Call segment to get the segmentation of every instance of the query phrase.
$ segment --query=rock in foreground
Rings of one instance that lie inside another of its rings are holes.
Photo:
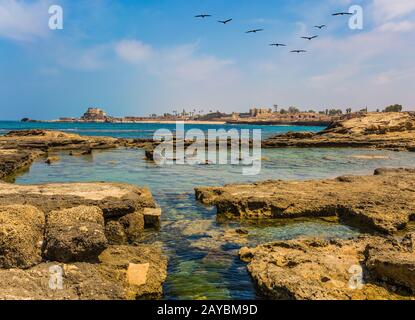
[[[364,229],[374,230],[386,233],[392,233],[405,228],[410,220],[415,216],[415,170],[377,170],[374,176],[345,176],[330,180],[294,181],[269,181],[260,183],[241,185],[228,185],[224,187],[216,187],[196,188],[196,198],[206,204],[217,206],[218,214],[231,218],[246,218],[250,219],[267,218],[327,217],[338,215],[342,222]]]
[[[156,299],[162,297],[162,285],[166,278],[167,262],[158,244],[150,245],[128,246],[111,246],[100,255],[100,263],[94,264],[80,262],[71,264],[63,264],[52,262],[40,264],[28,270],[15,269],[5,270],[0,270],[0,299],[13,300],[109,300],[142,299]]]
[[[43,241],[45,221],[44,213],[32,206],[15,205],[11,206],[0,207],[0,268],[20,268],[24,269],[34,266],[42,261],[41,252]]]
[[[135,299],[158,298],[162,296],[162,285],[166,277],[167,263],[160,246],[156,244],[137,245],[137,237],[142,234],[144,227],[144,212],[156,207],[149,189],[118,183],[77,183],[34,185],[21,186],[12,184],[0,183],[0,299]],[[118,226],[121,237],[115,239],[107,226],[114,224]]]
[[[32,185],[18,185],[14,184],[0,183],[0,202],[2,205],[11,204],[29,204],[34,206],[47,213],[56,210],[67,209],[83,205],[86,206],[97,206],[102,210],[105,218],[119,218],[128,214],[139,211],[143,214],[145,208],[155,208],[156,206],[150,191],[146,188],[141,188],[125,183],[108,183],[98,182],[96,183],[59,183]]]
[[[97,207],[80,206],[74,208],[57,211],[53,211],[48,214],[46,226],[45,241],[46,242],[44,255],[51,261],[65,262],[88,261],[94,262],[102,252],[107,248],[108,242],[105,235],[104,228],[104,219],[102,210]]]
[[[368,236],[350,240],[338,240],[302,239],[284,242],[278,242],[262,245],[252,249],[244,248],[240,251],[241,259],[248,263],[248,269],[259,291],[267,298],[287,300],[350,300],[415,299],[408,286],[400,287],[395,286],[397,281],[379,282],[377,275],[368,270],[366,253],[368,246],[376,246],[378,250],[387,254],[404,255],[408,252],[408,248],[396,242],[382,238]],[[415,277],[415,273],[410,274],[410,268],[402,266],[402,271],[413,281]],[[415,260],[415,255],[412,250],[412,265]],[[386,267],[392,273],[393,267]]]

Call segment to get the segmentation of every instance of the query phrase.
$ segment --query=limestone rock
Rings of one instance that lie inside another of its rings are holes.
[[[263,147],[267,148],[292,147],[371,147],[379,149],[404,150],[412,151],[415,146],[415,115],[411,113],[367,113],[352,118],[344,117],[346,118],[335,122],[325,130],[317,134],[303,133],[290,133],[272,137],[263,141]]]
[[[409,297],[393,291],[392,287],[374,282],[365,267],[365,248],[370,244],[376,245],[386,242],[383,238],[375,237],[361,237],[356,239],[346,240],[339,240],[303,239],[265,244],[252,249],[244,248],[240,251],[241,258],[245,261],[249,262],[248,269],[259,291],[265,296],[272,299],[295,300],[363,300],[402,299],[415,298],[415,296]]]
[[[153,227],[158,228],[160,227],[161,219],[161,212],[162,214],[161,208],[145,208],[144,211],[144,217],[145,225],[149,227]]]
[[[47,216],[45,239],[46,244],[44,254],[47,259],[51,261],[66,262],[79,262],[96,261],[98,257],[107,246],[107,241],[104,230],[104,220],[102,212],[98,207],[93,207],[81,206],[73,208],[50,212]]]
[[[405,228],[415,212],[415,172],[408,170],[391,172],[393,171],[377,170],[378,175],[370,176],[344,176],[336,179],[301,181],[269,181],[252,184],[234,185],[228,185],[224,187],[216,187],[196,188],[196,198],[207,205],[215,205],[219,215],[229,218],[275,218],[317,217],[338,216],[342,222],[367,230],[374,230],[386,233],[392,233]]]
[[[117,221],[109,221],[106,223],[105,230],[105,234],[107,239],[109,243],[113,245],[117,244],[119,245],[128,243],[128,238],[125,232],[125,230],[121,223]]]
[[[167,276],[167,260],[162,254],[161,247],[159,244],[145,245],[140,244],[136,246],[113,246],[109,248],[101,254],[100,259],[102,263],[102,269],[109,277],[123,280],[123,284],[125,288],[125,294],[127,299],[156,299],[161,297],[163,292],[162,286]]]
[[[13,269],[9,270],[0,270],[0,299],[13,300],[112,300],[160,298],[163,290],[162,286],[167,274],[167,261],[159,246],[155,244],[148,244],[135,247],[129,246],[111,246],[100,255],[100,264],[94,264],[79,262],[70,264],[50,263],[42,263],[28,270]]]
[[[39,157],[43,153],[38,151],[21,150],[6,148],[8,149],[0,149],[0,179],[6,177],[15,173],[20,170],[22,170],[31,165],[34,160]]]
[[[413,238],[413,233],[404,238],[400,244],[391,244],[380,246],[379,244],[371,246],[367,249],[367,256],[368,256],[366,264],[368,268],[378,279],[398,285],[406,287],[415,293],[415,252],[412,240]]]
[[[41,262],[41,250],[43,238],[45,223],[44,213],[32,206],[14,205],[12,206],[4,206],[0,207],[0,268],[29,268]]]
[[[146,188],[140,188],[133,185],[122,183],[110,183],[98,182],[96,183],[63,183],[32,185],[20,185],[0,183],[0,203],[9,204],[29,204],[34,206],[46,213],[51,211],[71,208],[83,205],[86,206],[97,206],[104,212],[104,218],[119,218],[130,213],[143,210],[143,208],[156,207],[150,191]]]
[[[118,139],[106,137],[91,137],[81,136],[77,134],[72,134],[64,132],[47,130],[41,130],[35,129],[33,130],[24,130],[12,131],[3,136],[0,136],[0,149],[6,146],[8,149],[15,148],[13,149],[25,150],[36,149],[44,151],[69,150],[111,149],[120,145]]]
[[[118,220],[121,225],[122,225],[129,242],[131,243],[135,241],[140,238],[144,229],[144,217],[142,213],[137,211],[137,212],[130,213],[124,216]]]

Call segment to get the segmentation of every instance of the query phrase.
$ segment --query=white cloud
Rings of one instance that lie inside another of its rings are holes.
[[[373,0],[374,13],[377,20],[382,22],[387,21],[407,15],[415,11],[415,0]]]
[[[17,41],[31,41],[37,38],[46,36],[48,31],[48,8],[47,1],[26,2],[14,0],[0,0],[0,37],[2,37]]]
[[[195,82],[196,81],[208,81],[216,77],[216,74],[226,72],[227,67],[233,64],[232,60],[220,59],[211,55],[198,55],[199,43],[195,43],[178,46],[170,48],[156,50],[149,45],[137,40],[124,40],[115,44],[115,52],[120,58],[129,63],[140,65],[145,68],[150,73],[157,76],[161,79],[168,81]]]
[[[111,50],[111,46],[104,44],[106,45],[101,45],[93,46],[88,48],[78,49],[70,48],[65,45],[63,45],[56,49],[54,53],[57,62],[61,67],[72,69],[84,71],[93,71],[100,70],[108,64],[110,57]]]
[[[385,32],[407,32],[411,31],[415,29],[415,23],[407,20],[403,21],[397,22],[389,22],[384,24],[379,27],[379,30]]]
[[[124,60],[131,63],[139,63],[147,60],[153,57],[154,52],[151,46],[145,44],[139,41],[135,40],[124,40],[117,43],[115,47],[115,50],[118,56]]]

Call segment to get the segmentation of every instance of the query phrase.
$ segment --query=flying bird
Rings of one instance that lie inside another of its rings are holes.
[[[225,20],[223,21],[219,20],[218,22],[224,24],[225,25],[233,20],[234,19],[227,19],[229,20]]]
[[[255,33],[260,32],[265,30],[263,29],[253,29],[255,30],[250,30],[246,32],[247,34],[251,33]]]
[[[289,52],[293,53],[304,53],[308,51],[305,50],[293,50]]]
[[[316,36],[308,37],[302,37],[303,39],[310,40],[310,41],[318,37],[317,34]]]
[[[275,47],[284,46],[285,48],[286,45],[285,44],[277,43],[273,43],[269,45],[272,46],[277,46]]]
[[[327,25],[317,25],[313,27],[317,28],[320,29],[320,30],[327,27]]]
[[[195,18],[204,18],[211,17],[211,15],[205,14],[199,14],[201,15],[196,15]]]
[[[346,12],[340,12],[332,14],[332,16],[339,16],[348,15],[352,15],[352,13]]]

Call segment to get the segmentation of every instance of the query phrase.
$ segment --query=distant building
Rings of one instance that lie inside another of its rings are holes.
[[[256,117],[272,115],[273,113],[272,109],[268,108],[253,108],[251,109],[250,110],[250,116],[252,117]]]
[[[88,109],[81,118],[82,121],[99,122],[107,121],[109,118],[106,113],[102,109],[96,108],[88,108]]]

